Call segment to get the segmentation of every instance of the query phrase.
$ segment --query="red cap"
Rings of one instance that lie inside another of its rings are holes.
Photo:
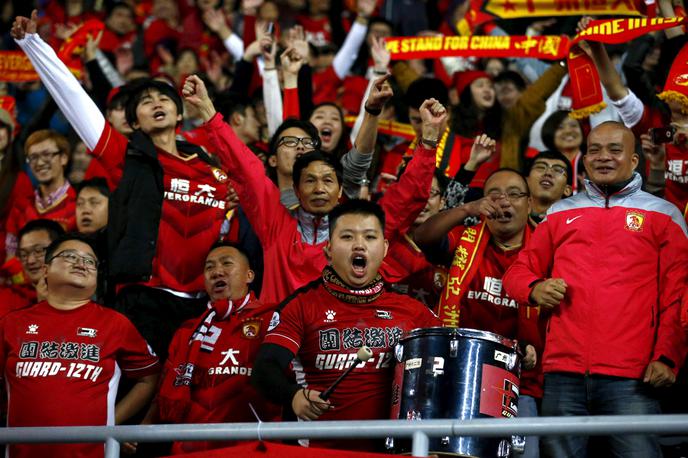
[[[463,92],[471,83],[480,78],[487,78],[491,80],[491,78],[489,74],[483,71],[473,70],[468,70],[470,71],[456,72],[453,75],[453,85],[456,89],[460,97]]]
[[[657,96],[662,100],[668,103],[672,101],[680,104],[682,113],[688,113],[688,45],[684,45],[675,59],[673,63],[666,81],[664,90]]]

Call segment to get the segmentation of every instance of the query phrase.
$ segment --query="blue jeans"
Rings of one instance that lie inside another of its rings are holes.
[[[544,380],[544,393],[542,405],[542,416],[614,415],[640,415],[661,413],[659,404],[652,394],[652,388],[639,380],[608,376],[561,373],[547,373]],[[588,450],[588,436],[547,436],[542,438],[543,456],[557,458],[573,457],[580,458],[602,456],[610,456],[622,458],[650,458],[662,456],[657,436],[651,435],[606,436],[604,441],[594,441],[606,443],[605,451]]]
[[[535,398],[525,395],[520,395],[518,401],[518,417],[538,417],[538,410]],[[515,457],[522,458],[539,458],[539,436],[526,436],[525,448],[523,453],[514,453]]]

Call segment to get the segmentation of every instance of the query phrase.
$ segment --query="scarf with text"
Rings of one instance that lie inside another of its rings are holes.
[[[358,289],[353,289],[343,281],[331,266],[326,266],[323,271],[322,276],[323,284],[326,290],[337,299],[347,303],[360,304],[370,303],[376,300],[384,291],[384,283],[379,272],[372,281],[363,287]]]
[[[207,305],[208,309],[198,320],[194,331],[189,339],[187,351],[181,351],[177,354],[170,354],[167,360],[157,400],[159,420],[163,422],[176,423],[183,422],[191,406],[191,391],[195,374],[194,372],[200,352],[212,352],[216,341],[219,335],[213,327],[213,322],[227,319],[233,314],[243,309],[253,296],[250,291],[239,304],[229,299],[224,299],[211,302]]]

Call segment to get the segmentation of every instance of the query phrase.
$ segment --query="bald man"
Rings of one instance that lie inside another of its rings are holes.
[[[674,205],[641,190],[641,176],[634,171],[639,159],[635,152],[635,139],[630,130],[616,122],[605,122],[590,132],[584,163],[588,178],[584,192],[555,203],[504,277],[504,285],[509,295],[520,303],[531,303],[551,310],[543,360],[545,378],[542,414],[548,416],[638,414],[660,413],[655,389],[671,385],[685,356],[685,343],[678,316],[682,285],[686,282],[688,251],[685,220]],[[661,453],[656,436],[610,436],[604,456],[660,457]],[[598,450],[588,450],[587,436],[546,437],[543,441],[545,455],[556,457],[583,457],[600,454]]]

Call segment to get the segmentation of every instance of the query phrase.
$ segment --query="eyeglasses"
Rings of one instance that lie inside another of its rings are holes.
[[[506,193],[498,191],[494,191],[487,194],[490,199],[495,201],[501,199],[499,198],[505,197],[509,202],[513,202],[519,199],[530,195],[526,192],[512,191]]]
[[[18,250],[18,256],[21,262],[26,262],[31,255],[34,255],[35,258],[43,258],[47,249],[47,245],[43,246],[37,245],[26,249],[22,249]]]
[[[31,154],[26,157],[26,163],[31,164],[37,163],[40,159],[45,162],[50,162],[56,156],[63,153],[60,151],[51,152],[49,151],[44,151],[37,153]]]
[[[316,141],[311,137],[284,136],[278,142],[277,146],[284,145],[288,147],[296,147],[300,142],[305,147],[316,147]]]
[[[551,165],[544,163],[537,163],[532,166],[531,170],[533,170],[543,174],[550,169],[556,175],[563,176],[567,174],[567,170],[565,167],[558,165]]]
[[[47,261],[50,262],[56,258],[62,258],[66,262],[71,265],[75,265],[82,261],[83,265],[89,270],[93,271],[97,269],[98,265],[98,261],[90,256],[83,256],[78,254],[74,251],[70,250],[65,250],[55,255]]]

